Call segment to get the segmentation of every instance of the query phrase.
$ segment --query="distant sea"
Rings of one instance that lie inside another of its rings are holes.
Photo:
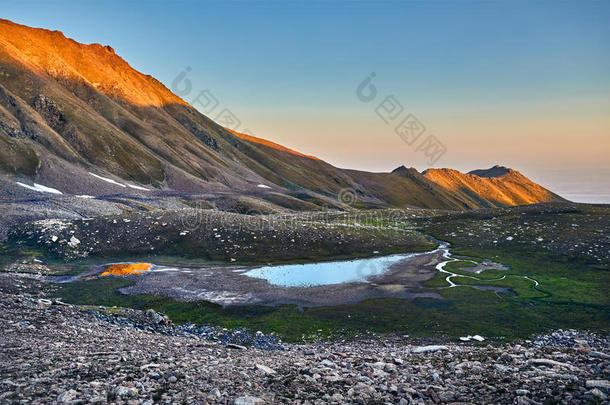
[[[532,170],[531,176],[525,173],[531,179],[536,182],[565,198],[571,201],[577,202],[610,204],[610,168],[568,168],[564,169],[540,169]],[[568,161],[565,166],[569,166]]]

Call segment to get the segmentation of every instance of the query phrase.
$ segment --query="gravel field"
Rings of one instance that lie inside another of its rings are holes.
[[[67,261],[92,256],[164,254],[229,262],[267,262],[275,260],[305,260],[349,257],[353,255],[370,256],[375,250],[382,254],[430,250],[435,247],[427,238],[410,230],[390,228],[356,226],[325,222],[311,221],[308,216],[262,215],[245,215],[221,210],[188,209],[147,212],[135,212],[75,220],[64,220],[50,219],[32,222],[13,228],[9,234],[9,240],[33,245],[49,254]]]

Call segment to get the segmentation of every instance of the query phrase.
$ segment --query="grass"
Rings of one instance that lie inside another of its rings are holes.
[[[254,331],[274,332],[290,342],[320,338],[355,337],[367,332],[408,334],[412,336],[440,336],[452,338],[475,333],[491,338],[513,339],[526,337],[534,333],[556,328],[577,328],[605,332],[610,322],[607,301],[604,305],[603,287],[583,281],[571,284],[569,279],[538,275],[540,290],[533,289],[533,282],[519,277],[509,277],[505,280],[479,282],[470,278],[454,277],[454,282],[462,284],[485,284],[505,287],[517,292],[517,297],[464,287],[436,290],[446,300],[420,299],[412,301],[393,299],[368,300],[359,304],[310,308],[300,311],[294,306],[265,307],[255,306],[225,308],[206,302],[186,303],[163,297],[122,295],[115,290],[131,283],[121,279],[107,278],[61,285],[59,294],[69,301],[77,303],[126,306],[143,309],[152,308],[166,313],[175,322],[190,322],[228,327],[242,326]],[[539,258],[522,262],[512,259],[510,273],[519,268],[523,273],[536,269],[542,273],[545,262],[550,273],[561,274],[570,269],[558,267]],[[438,274],[424,285],[427,287],[446,286],[445,274]]]
[[[432,288],[443,287],[447,287],[450,285],[446,280],[446,276],[447,278],[448,274],[439,272],[437,272],[432,278],[423,282],[422,285],[425,287]]]
[[[119,294],[118,289],[134,284],[124,279],[112,277],[106,277],[98,279],[61,284],[57,293],[68,302],[86,305],[119,306],[145,310],[151,308],[165,313],[175,322],[179,324],[189,322],[233,328],[240,326],[245,327],[253,331],[275,332],[290,340],[297,341],[302,339],[302,335],[315,333],[319,335],[329,336],[332,330],[332,324],[327,321],[311,319],[302,315],[295,306],[286,305],[278,307],[248,306],[223,309],[221,306],[204,301],[192,302],[181,302],[166,297],[147,295],[138,295],[134,296]]]
[[[294,341],[356,337],[367,332],[408,334],[415,337],[428,336],[438,336],[453,338],[475,333],[491,338],[513,339],[526,337],[531,334],[555,328],[583,328],[600,331],[608,326],[607,312],[604,318],[602,307],[580,303],[548,302],[535,299],[540,297],[540,293],[515,297],[505,296],[501,299],[494,294],[469,288],[454,288],[440,291],[447,300],[419,299],[412,301],[393,299],[382,299],[368,300],[359,304],[309,308],[299,311],[295,306],[287,305],[276,307],[246,306],[225,308],[208,302],[179,302],[170,298],[147,295],[129,296],[118,293],[117,289],[132,284],[116,277],[61,284],[58,294],[69,302],[94,305],[121,306],[143,309],[152,308],[165,313],[176,323],[192,322],[231,328],[241,326],[253,331],[274,332],[287,341]],[[531,284],[523,283],[522,288],[531,288]]]

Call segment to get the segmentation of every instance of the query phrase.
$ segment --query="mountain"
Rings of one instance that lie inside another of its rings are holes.
[[[467,173],[481,177],[493,178],[497,178],[515,171],[504,166],[496,165],[488,169],[479,169],[473,170]]]
[[[461,209],[529,202],[551,201],[556,196],[523,177],[506,182],[506,187],[518,188],[518,181],[524,181],[523,190],[535,186],[536,192],[521,198],[501,198],[483,188],[463,188],[437,176],[402,167],[390,173],[375,173],[337,168],[317,158],[300,153],[270,141],[228,130],[199,112],[152,77],[136,71],[110,47],[97,44],[84,45],[66,37],[60,32],[28,27],[0,19],[0,171],[4,180],[1,184],[36,183],[71,194],[97,195],[128,192],[137,194],[190,193],[229,193],[254,196],[290,208],[299,199],[311,206],[346,207],[345,202],[363,207],[408,206],[447,209]],[[346,191],[351,195],[346,202],[336,198]]]
[[[463,200],[467,201],[473,206],[496,207],[511,206],[553,201],[565,201],[564,199],[530,180],[518,171],[497,165],[489,169],[474,170],[468,173],[462,173],[456,170],[448,169],[429,169],[423,172],[425,177],[457,195]]]

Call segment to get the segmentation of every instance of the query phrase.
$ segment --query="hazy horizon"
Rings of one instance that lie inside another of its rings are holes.
[[[22,2],[5,4],[2,16],[19,24],[61,31],[78,42],[107,44],[136,69],[154,77],[213,119],[220,111],[228,108],[239,122],[235,130],[248,132],[345,168],[387,172],[401,165],[421,170],[431,167],[448,167],[465,172],[498,164],[512,167],[556,193],[574,201],[610,203],[610,24],[610,2],[462,2],[407,3],[389,2],[320,2],[298,3],[264,2],[151,3],[145,10],[133,3],[115,3],[68,3]],[[434,162],[394,132],[397,123],[411,113],[445,146],[447,152]],[[391,95],[402,107],[396,117],[386,124],[378,108],[387,96]],[[356,96],[359,84],[373,72],[377,97],[369,103]],[[218,101],[215,110],[194,101],[204,89]],[[189,92],[177,78],[184,71],[192,86]]]

